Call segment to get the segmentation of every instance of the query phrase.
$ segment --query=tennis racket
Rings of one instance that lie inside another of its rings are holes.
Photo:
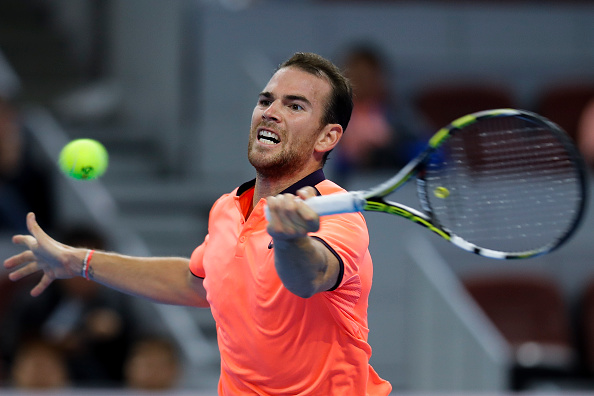
[[[504,259],[527,258],[549,253],[567,241],[576,229],[584,213],[587,199],[587,172],[582,158],[567,134],[552,122],[534,113],[512,109],[497,109],[470,114],[457,119],[437,132],[429,141],[427,148],[390,179],[368,190],[314,197],[304,201],[320,215],[363,211],[382,212],[397,215],[424,226],[446,240],[463,249],[489,258]],[[384,198],[412,179],[416,177],[420,211]]]

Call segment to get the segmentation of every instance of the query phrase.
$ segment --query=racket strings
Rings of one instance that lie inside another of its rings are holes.
[[[467,161],[476,165],[481,163],[485,165],[484,169],[475,168],[474,171],[482,171],[486,174],[496,175],[498,171],[519,171],[523,174],[530,174],[531,169],[536,170],[541,176],[547,169],[554,172],[561,171],[563,163],[559,157],[568,159],[567,152],[559,141],[552,140],[553,136],[544,129],[537,130],[530,128],[524,128],[515,130],[488,132],[484,132],[478,136],[486,140],[479,146],[481,150],[475,150],[475,147],[454,147],[464,151],[462,155],[468,159]],[[573,170],[570,160],[564,163]],[[474,142],[465,142],[466,146]]]
[[[540,248],[563,236],[573,224],[580,206],[581,194],[581,182],[570,155],[562,142],[551,129],[516,118],[511,119],[503,118],[476,123],[452,136],[430,160],[425,177],[428,200],[435,220],[455,234],[476,245],[499,251],[526,251]]]

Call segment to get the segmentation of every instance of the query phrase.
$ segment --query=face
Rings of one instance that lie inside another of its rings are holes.
[[[319,162],[320,153],[314,154],[319,148],[318,139],[326,126],[321,125],[325,107],[331,91],[331,87],[328,81],[294,67],[282,68],[275,73],[259,96],[258,102],[253,112],[248,149],[248,158],[259,174],[271,177],[278,177],[294,174]]]

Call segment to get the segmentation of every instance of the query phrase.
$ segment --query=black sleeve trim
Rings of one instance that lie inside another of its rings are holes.
[[[312,238],[314,238],[318,240],[328,248],[334,256],[338,259],[339,265],[339,275],[338,275],[336,284],[331,288],[326,291],[332,291],[336,289],[341,284],[344,274],[344,263],[342,259],[334,249],[325,241],[321,238],[316,236],[312,236]]]
[[[190,272],[193,276],[197,278],[205,280],[204,279],[206,278],[202,277],[201,277],[195,274],[190,270]]]

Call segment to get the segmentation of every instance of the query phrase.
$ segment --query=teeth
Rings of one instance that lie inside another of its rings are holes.
[[[258,139],[262,142],[268,144],[276,144],[280,141],[279,137],[276,133],[269,131],[265,130],[261,130],[258,134]]]

